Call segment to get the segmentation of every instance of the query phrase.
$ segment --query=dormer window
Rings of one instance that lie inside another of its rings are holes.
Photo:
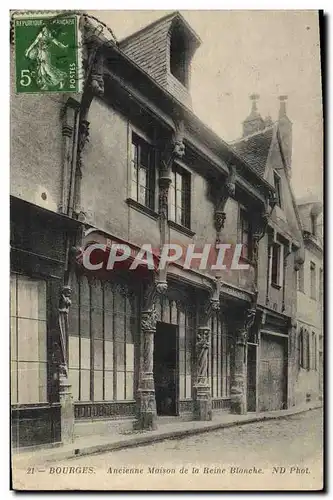
[[[189,74],[188,67],[188,57],[187,52],[186,41],[184,36],[180,31],[174,30],[171,35],[170,46],[170,71],[173,76],[184,86],[188,88],[189,81],[188,74]]]
[[[276,201],[278,206],[281,207],[281,179],[279,175],[275,170],[274,173],[274,185],[275,189]]]
[[[313,214],[311,214],[311,233],[314,237],[315,236],[317,235],[316,220],[316,216]]]

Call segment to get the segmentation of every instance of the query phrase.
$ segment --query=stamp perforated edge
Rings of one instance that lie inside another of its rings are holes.
[[[68,10],[32,10],[26,11],[10,10],[10,26],[12,33],[12,41],[14,48],[15,85],[15,92],[17,95],[22,94],[16,90],[16,50],[15,43],[16,39],[15,34],[15,20],[24,19],[37,19],[35,18],[47,19],[59,17],[76,17],[76,44],[77,66],[77,72],[78,82],[77,89],[72,93],[81,93],[82,91],[84,78],[82,41],[81,24],[81,17],[83,16],[83,12]],[[45,92],[29,92],[30,95],[40,95],[60,93],[59,90],[53,90]],[[67,94],[72,92],[66,91]],[[79,76],[82,75],[82,78]]]

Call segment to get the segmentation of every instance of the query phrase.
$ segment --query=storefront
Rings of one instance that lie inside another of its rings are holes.
[[[10,321],[11,331],[11,394],[12,442],[15,447],[30,446],[61,441],[60,422],[60,410],[57,367],[60,361],[56,357],[59,347],[58,304],[66,263],[66,248],[68,236],[74,235],[77,228],[76,222],[13,197],[11,203],[11,264],[10,287],[11,317]]]

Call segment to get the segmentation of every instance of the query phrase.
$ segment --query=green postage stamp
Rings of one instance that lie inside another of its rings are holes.
[[[15,58],[16,80],[16,92],[21,93],[70,92],[81,92],[81,67],[79,17],[74,14],[49,14],[42,14],[14,14],[13,18],[15,37]]]

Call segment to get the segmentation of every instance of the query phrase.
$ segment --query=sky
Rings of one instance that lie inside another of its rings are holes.
[[[218,10],[212,11],[193,10],[180,12],[203,41],[192,60],[191,87],[193,110],[201,120],[228,142],[239,138],[242,133],[242,122],[250,112],[249,94],[256,92],[260,95],[258,109],[264,118],[270,113],[273,120],[277,119],[279,94],[288,95],[287,113],[293,125],[292,187],[297,198],[321,199],[323,191],[322,99],[321,87],[319,32],[318,16],[316,11],[264,11]],[[141,10],[135,11],[89,11],[112,28],[118,41],[171,11],[162,10]]]

